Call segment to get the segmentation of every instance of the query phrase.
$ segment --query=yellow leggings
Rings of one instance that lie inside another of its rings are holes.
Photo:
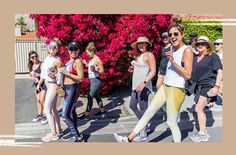
[[[157,92],[150,104],[150,105],[138,123],[135,127],[133,131],[137,134],[146,126],[151,119],[162,106],[166,103],[167,111],[167,123],[172,133],[174,142],[181,142],[181,133],[177,123],[178,119],[179,113],[180,108],[185,98],[185,92],[184,88],[180,88],[169,86],[165,84],[163,84]]]

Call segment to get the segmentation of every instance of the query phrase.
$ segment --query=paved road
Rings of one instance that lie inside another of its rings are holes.
[[[79,131],[83,133],[87,138],[87,142],[114,142],[113,133],[116,132],[122,134],[128,134],[133,128],[138,121],[131,110],[128,108],[129,104],[130,94],[130,90],[125,90],[113,93],[112,95],[103,97],[104,104],[107,111],[105,118],[95,118],[89,121],[79,120],[78,127]],[[41,137],[50,131],[48,125],[42,125],[38,123],[32,123],[31,121],[36,111],[35,97],[33,91],[32,83],[28,80],[24,79],[15,79],[15,89],[16,104],[15,108],[16,114],[15,129],[16,127],[16,135],[22,136],[24,137],[16,139],[19,142],[41,142]],[[207,124],[209,133],[213,135],[211,141],[218,142],[222,141],[222,113],[223,111],[222,106],[215,105],[211,110],[207,110],[207,116],[208,120]],[[184,136],[183,141],[189,141],[189,137],[192,133],[194,128],[195,120],[196,115],[186,110],[187,107],[191,107],[193,102],[193,97],[186,97],[185,101],[181,108],[180,120],[179,125]],[[167,125],[163,121],[164,117],[164,113],[160,110],[151,121],[151,128],[153,132],[150,135],[148,141],[171,141],[171,136],[169,136],[170,131],[167,129]],[[85,109],[86,104],[87,100],[83,97],[79,97],[78,104],[77,112],[78,114],[82,113]],[[93,113],[96,113],[97,107],[95,103]],[[61,106],[62,100],[58,102],[58,108],[62,107]],[[63,130],[67,126],[62,122]]]

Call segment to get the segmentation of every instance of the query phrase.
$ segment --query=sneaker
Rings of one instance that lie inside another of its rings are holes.
[[[75,138],[77,139],[73,142],[84,142],[84,139],[82,135],[79,136],[81,137]]]
[[[45,117],[44,115],[40,123],[43,125],[47,124],[48,122],[46,115]]]
[[[141,132],[132,140],[135,142],[142,142],[147,140],[148,139],[147,134],[146,132],[142,132],[141,134]]]
[[[43,116],[39,114],[38,113],[35,117],[35,118],[32,119],[32,122],[37,122],[41,120]]]
[[[66,142],[72,139],[76,139],[75,135],[70,133],[65,135],[61,138],[63,142],[64,140]]]
[[[90,120],[89,116],[86,116],[84,113],[82,116],[78,117],[78,119],[85,120]]]
[[[46,142],[55,141],[59,139],[59,137],[56,133],[56,135],[54,135],[51,133],[48,134],[44,137],[42,139],[43,142]]]
[[[191,140],[195,142],[205,142],[209,141],[209,137],[211,137],[206,133],[203,135],[202,135],[198,133],[197,133],[190,137]]]
[[[128,142],[128,137],[126,136],[121,136],[115,133],[113,134],[117,142],[122,143],[128,143],[129,141]]]
[[[151,131],[150,124],[149,122],[146,127],[146,132],[149,133]]]

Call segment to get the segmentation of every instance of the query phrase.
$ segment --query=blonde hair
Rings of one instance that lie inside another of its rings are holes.
[[[88,51],[96,53],[97,50],[95,46],[94,42],[89,42],[86,48],[86,50],[90,50]]]

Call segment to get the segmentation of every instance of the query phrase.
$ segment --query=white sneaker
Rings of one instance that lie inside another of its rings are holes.
[[[47,118],[45,117],[47,116],[43,116],[43,117],[40,123],[43,125],[47,124],[48,122]]]
[[[128,142],[128,137],[126,136],[121,136],[116,133],[113,134],[117,142],[122,143],[128,143],[129,141]]]
[[[141,132],[132,140],[135,142],[142,142],[147,140],[148,139],[147,134],[147,132],[142,132],[141,134]]]
[[[48,134],[44,137],[42,139],[43,142],[46,142],[55,141],[59,139],[59,137],[56,133],[56,135],[54,135],[51,133]]]

